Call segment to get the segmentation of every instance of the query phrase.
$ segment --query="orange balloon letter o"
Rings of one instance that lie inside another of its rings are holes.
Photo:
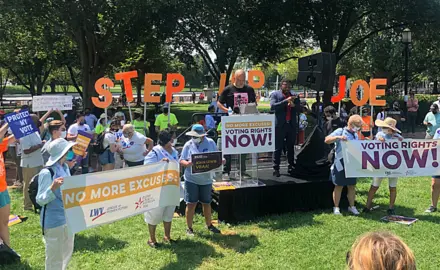
[[[354,105],[360,107],[360,106],[364,106],[368,102],[369,98],[370,90],[369,86],[367,82],[362,80],[359,80],[354,82],[350,90],[350,97]],[[360,86],[363,88],[363,92],[362,99],[360,100],[358,100],[357,95],[357,90]]]

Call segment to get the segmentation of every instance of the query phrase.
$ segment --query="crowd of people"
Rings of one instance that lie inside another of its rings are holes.
[[[234,75],[234,83],[226,87],[218,97],[218,101],[208,106],[208,113],[203,120],[203,124],[194,124],[186,135],[189,139],[184,145],[180,154],[176,149],[178,121],[176,115],[170,112],[168,102],[145,118],[141,109],[135,109],[133,116],[127,117],[121,108],[109,108],[108,113],[86,109],[78,113],[56,111],[50,110],[40,118],[35,114],[30,115],[39,131],[16,141],[5,122],[0,127],[0,185],[0,239],[10,246],[8,227],[10,208],[10,199],[7,189],[3,153],[9,150],[17,165],[16,185],[23,186],[24,210],[35,210],[28,192],[30,182],[37,174],[38,186],[36,201],[42,208],[40,215],[46,249],[46,269],[66,269],[74,248],[74,236],[67,228],[60,188],[67,176],[85,174],[100,170],[106,171],[127,167],[141,166],[158,162],[178,162],[183,169],[184,189],[184,200],[186,204],[186,234],[194,237],[193,220],[197,204],[201,202],[207,230],[213,233],[221,233],[211,221],[211,193],[213,178],[212,173],[192,174],[191,154],[219,151],[222,145],[206,135],[214,129],[221,137],[221,124],[213,117],[216,111],[229,114],[239,113],[239,107],[244,103],[249,104],[257,102],[254,89],[246,84],[245,72],[239,69]],[[332,160],[331,179],[335,186],[333,195],[334,205],[333,214],[342,214],[339,205],[343,187],[347,185],[349,206],[348,211],[355,215],[360,214],[355,205],[355,188],[357,179],[345,177],[341,143],[348,140],[373,139],[381,141],[402,140],[400,125],[406,121],[397,103],[391,110],[381,109],[375,116],[374,123],[368,107],[347,111],[344,104],[339,110],[332,106],[323,106],[318,97],[311,110],[291,91],[291,83],[283,79],[280,89],[270,95],[270,106],[275,115],[275,151],[273,155],[273,176],[280,177],[281,154],[286,151],[288,166],[287,172],[291,174],[295,167],[295,143],[304,143],[305,131],[308,124],[307,115],[314,116],[318,124],[322,122],[326,143],[334,147]],[[394,236],[383,234],[370,234],[356,243],[347,259],[350,269],[366,269],[358,267],[359,261],[371,260],[375,264],[387,265],[392,260],[415,264],[414,257],[406,245]],[[154,249],[162,244],[156,238],[156,226],[163,222],[165,233],[163,242],[175,242],[171,235],[172,223],[175,207],[162,207],[145,212],[144,219],[148,226],[149,237],[147,244]],[[437,104],[433,104],[423,123],[427,126],[426,139],[440,139],[440,122]],[[80,132],[90,133],[93,138],[85,154],[78,160],[72,150]],[[408,129],[414,134],[418,103],[412,92],[407,102]],[[426,212],[434,212],[440,195],[440,176],[432,176],[432,205]],[[389,178],[390,200],[388,214],[394,215],[398,178]],[[371,212],[373,199],[383,179],[374,177],[368,196],[368,200],[364,212]],[[228,179],[231,171],[231,155],[224,155],[223,179]],[[250,177],[246,171],[246,154],[243,154],[239,168],[244,179]],[[369,255],[359,250],[372,247],[380,248],[377,253]],[[389,244],[398,250],[396,254],[384,254]],[[385,259],[375,262],[378,256],[384,255]],[[94,154],[98,163],[94,167]]]

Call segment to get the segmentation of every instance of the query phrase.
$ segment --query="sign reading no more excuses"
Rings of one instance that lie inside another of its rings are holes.
[[[221,118],[222,126],[222,150],[223,154],[239,154],[254,153],[271,152],[275,151],[275,138],[274,134],[275,130],[275,115],[265,114],[258,115],[249,115],[225,116]]]

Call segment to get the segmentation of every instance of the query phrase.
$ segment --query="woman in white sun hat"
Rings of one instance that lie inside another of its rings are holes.
[[[401,131],[396,128],[397,122],[395,119],[388,117],[384,120],[379,119],[375,121],[375,125],[382,129],[376,135],[376,140],[383,142],[391,140],[403,140],[403,137],[400,135]],[[397,185],[398,177],[388,177],[390,196],[390,201],[389,208],[387,211],[388,215],[395,215],[394,206],[397,194]],[[367,213],[371,211],[372,203],[375,194],[379,188],[381,183],[384,178],[382,177],[375,177],[369,190],[367,202],[366,206],[362,212]]]
[[[77,143],[65,141],[67,140],[60,138],[50,143],[48,150],[50,156],[44,168],[40,171],[38,178],[38,191],[36,199],[37,203],[43,207],[40,216],[41,225],[43,229],[46,252],[45,267],[46,270],[57,269],[66,269],[73,252],[74,242],[74,235],[68,231],[60,188],[65,178],[70,176],[70,170],[66,161],[68,151]]]

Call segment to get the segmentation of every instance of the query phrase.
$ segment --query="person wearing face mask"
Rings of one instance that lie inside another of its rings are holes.
[[[175,130],[179,121],[177,119],[175,115],[176,114],[170,113],[170,123],[168,123],[168,110],[170,105],[169,103],[165,103],[162,107],[162,113],[158,115],[157,116],[154,125],[156,129],[157,134],[158,133],[163,130],[168,129]]]
[[[206,137],[206,134],[203,126],[199,124],[192,125],[191,131],[186,133],[186,135],[192,138],[184,145],[180,159],[180,165],[185,168],[184,177],[184,199],[187,204],[186,210],[187,234],[189,236],[194,236],[193,226],[193,219],[198,201],[202,204],[207,229],[213,233],[221,233],[216,227],[212,225],[211,218],[211,208],[213,175],[209,172],[207,173],[192,175],[192,165],[191,156],[194,154],[218,151],[216,144],[212,139]]]
[[[48,130],[49,135],[50,133],[50,138],[44,145],[41,150],[43,157],[44,163],[46,163],[50,156],[49,152],[48,151],[48,147],[52,141],[61,138],[65,139],[67,135],[66,129],[64,124],[63,122],[58,120],[54,120],[49,123]]]
[[[41,131],[40,132],[40,136],[42,140],[48,141],[51,139],[51,135],[48,128],[50,123],[51,122],[55,119],[52,117],[48,117],[54,112],[55,112],[59,115],[61,123],[62,122],[65,126],[66,122],[65,118],[63,114],[60,110],[49,110],[40,120],[41,122],[45,122],[46,123],[42,126],[43,130]],[[47,119],[44,121],[42,121],[42,119]]]
[[[326,136],[332,133],[336,129],[345,127],[345,123],[338,117],[336,113],[336,110],[332,105],[325,107],[324,112],[326,119],[324,123],[324,135]]]
[[[134,119],[132,124],[134,127],[136,132],[137,132],[145,136],[147,135],[147,131],[149,128],[149,123],[143,120],[143,114],[142,109],[136,109],[134,112]]]
[[[78,113],[76,117],[76,123],[70,126],[67,133],[67,138],[65,138],[69,141],[73,141],[76,140],[78,135],[78,131],[81,131],[93,134],[93,132],[89,125],[85,123],[85,115],[81,113]],[[81,164],[77,164],[81,166],[81,174],[85,174],[89,173],[89,161],[91,153],[91,145],[90,143],[87,149],[87,153],[88,153],[85,157],[81,159]]]
[[[436,104],[432,104],[430,108],[430,112],[425,116],[424,123],[427,127],[427,129],[425,139],[433,139],[434,136],[437,129],[440,128],[440,117],[439,108]]]
[[[60,188],[64,182],[64,178],[71,176],[69,167],[66,161],[69,150],[76,144],[73,142],[69,142],[62,138],[58,138],[50,143],[48,150],[50,157],[45,165],[46,167],[39,172],[38,181],[38,192],[36,198],[37,203],[43,207],[40,216],[40,220],[43,231],[46,255],[45,265],[45,269],[67,269],[68,264],[72,255],[74,247],[74,235],[69,231],[67,226],[62,196]]]
[[[358,140],[358,132],[360,131],[363,124],[362,118],[358,115],[352,115],[348,121],[348,125],[344,128],[339,128],[325,138],[325,143],[330,144],[335,144],[335,156],[334,161],[331,167],[331,174],[330,176],[335,186],[333,194],[334,205],[333,212],[336,216],[341,214],[339,206],[342,191],[344,186],[347,186],[347,196],[349,203],[348,211],[355,215],[359,215],[359,213],[355,206],[355,189],[357,178],[346,178],[342,150],[342,142],[350,140]]]
[[[116,134],[120,129],[120,121],[116,119],[112,119],[109,124],[109,128],[105,132],[103,143],[104,152],[99,155],[99,161],[102,167],[103,171],[111,170],[115,169],[115,155],[119,150],[119,146]]]
[[[389,117],[384,120],[376,120],[375,125],[381,128],[381,131],[376,134],[376,140],[383,142],[391,140],[397,140],[402,141],[403,137],[398,133],[402,132],[396,128],[397,121],[394,119]],[[395,215],[394,206],[397,194],[397,185],[398,177],[389,177],[388,179],[389,183],[390,199],[389,209],[387,211],[388,215]],[[373,198],[379,188],[381,183],[384,178],[380,177],[375,177],[369,191],[366,205],[363,211],[367,213],[371,211]]]
[[[33,211],[33,205],[31,199],[30,199],[28,190],[31,179],[40,171],[44,163],[42,154],[41,149],[44,145],[45,142],[42,141],[38,131],[27,136],[23,137],[19,139],[19,143],[22,149],[21,159],[20,166],[22,167],[23,179],[23,188],[24,206],[24,210]],[[31,113],[31,117],[35,125],[38,126],[39,120],[37,115]]]
[[[157,225],[163,222],[165,233],[163,241],[171,243],[176,241],[171,239],[171,224],[176,206],[167,206],[165,207],[159,207],[148,211],[144,213],[144,221],[148,224],[149,232],[149,239],[147,243],[150,247],[155,248],[159,247],[159,244],[156,239],[156,229]],[[158,145],[152,148],[152,149],[145,157],[144,161],[144,165],[156,163],[161,161],[174,162],[178,162],[178,154],[177,150],[173,148],[174,135],[167,128],[159,133]]]
[[[93,131],[95,128],[96,124],[98,121],[97,117],[93,114],[91,114],[91,112],[90,108],[86,108],[85,111],[85,122]]]
[[[108,128],[107,121],[107,117],[104,112],[103,114],[100,115],[100,119],[99,119],[94,132],[96,136],[97,136],[103,132]]]
[[[120,147],[120,153],[122,153],[125,161],[128,167],[132,167],[142,165],[144,164],[144,158],[153,147],[154,145],[153,141],[149,138],[146,137],[140,133],[134,130],[134,126],[130,124],[125,124],[122,129],[123,135],[120,142],[119,141]]]
[[[400,105],[398,101],[396,101],[392,104],[392,108],[387,111],[386,111],[385,115],[386,117],[390,117],[396,120],[397,122],[396,127],[398,128],[396,129],[402,130],[403,123],[406,121],[405,116],[403,110],[400,109]]]

